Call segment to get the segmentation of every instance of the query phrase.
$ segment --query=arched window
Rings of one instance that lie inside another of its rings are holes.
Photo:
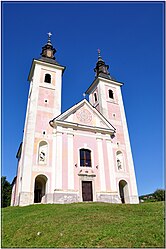
[[[87,149],[80,149],[80,166],[83,167],[92,167],[91,164],[91,151]]]
[[[109,89],[108,91],[109,95],[109,98],[113,99],[114,98],[113,93],[113,91]]]
[[[123,155],[121,151],[117,151],[116,156],[117,166],[118,170],[122,170],[123,168]]]
[[[49,83],[51,83],[51,75],[49,74],[45,74],[45,77],[44,82]]]
[[[46,164],[47,163],[48,149],[48,145],[46,141],[41,141],[39,144],[38,156],[38,160],[39,164]]]
[[[97,101],[97,95],[98,94],[94,93],[94,99],[96,103]]]

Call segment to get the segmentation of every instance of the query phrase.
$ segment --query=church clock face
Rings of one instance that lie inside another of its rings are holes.
[[[87,110],[85,109],[80,110],[77,114],[77,118],[78,118],[80,122],[86,123],[90,123],[92,121],[92,117],[91,113]]]

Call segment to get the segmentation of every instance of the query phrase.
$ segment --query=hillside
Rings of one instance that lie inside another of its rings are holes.
[[[103,203],[77,203],[60,205],[62,204],[51,204],[43,205],[41,204],[23,207],[8,207],[2,209],[2,247],[19,247],[23,248],[28,247],[71,247],[106,247],[104,248],[121,247],[131,248],[136,247],[164,247],[164,202],[157,202],[153,203],[147,203],[136,205],[123,205]]]

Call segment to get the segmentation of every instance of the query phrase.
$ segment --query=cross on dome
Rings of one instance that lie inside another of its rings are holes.
[[[51,37],[52,33],[50,32],[47,33],[48,37],[48,42],[46,43],[51,44]]]
[[[98,56],[100,56],[101,51],[99,50],[101,49],[96,50],[98,51]]]
[[[53,35],[51,34],[53,33],[49,32],[47,33],[49,38]]]

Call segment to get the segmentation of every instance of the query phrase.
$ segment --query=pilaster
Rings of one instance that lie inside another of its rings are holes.
[[[97,141],[98,155],[99,165],[100,181],[100,190],[102,191],[106,191],[105,173],[104,164],[103,148],[102,142],[103,140],[99,135],[96,139]]]
[[[108,163],[109,167],[109,171],[110,183],[111,191],[113,192],[117,191],[116,186],[115,173],[114,160],[113,155],[113,151],[111,139],[106,139],[107,151]]]
[[[72,130],[70,130],[72,131],[67,133],[68,149],[68,190],[73,190],[74,188],[74,157],[73,153],[74,151],[73,144],[73,140],[74,134],[73,136]]]
[[[58,131],[57,130],[56,137],[56,156],[55,173],[55,189],[57,190],[61,190],[62,188],[62,132]]]
[[[56,163],[57,147],[57,138],[55,128],[53,131],[53,136],[52,151],[52,182],[51,189],[52,193],[54,193],[56,178],[56,171],[55,173],[56,167]]]

